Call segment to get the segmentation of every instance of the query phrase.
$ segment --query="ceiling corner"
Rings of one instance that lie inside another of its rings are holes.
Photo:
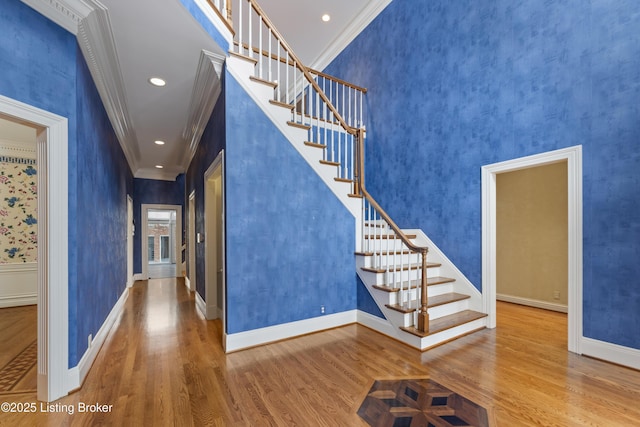
[[[82,19],[86,18],[93,10],[93,7],[82,0],[20,0],[24,3],[73,34],[77,34],[79,25]]]
[[[323,70],[370,24],[393,0],[372,0],[364,10],[353,19],[345,31],[336,36],[309,66],[317,70]]]

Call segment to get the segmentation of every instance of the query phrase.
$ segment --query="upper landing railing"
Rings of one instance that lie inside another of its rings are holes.
[[[365,126],[364,97],[366,89],[305,66],[273,24],[255,0],[208,0],[210,4],[234,34],[234,52],[252,59],[256,65],[254,78],[275,88],[272,103],[291,109],[291,119],[289,124],[308,130],[308,145],[317,146],[324,149],[323,163],[338,166],[338,181],[350,182],[353,186],[353,197],[362,197],[361,252],[372,256],[374,267],[387,273],[387,285],[399,289],[401,304],[411,305],[411,295],[419,296],[415,312],[417,317],[414,323],[420,332],[428,332],[429,319],[427,311],[427,248],[418,246],[402,231],[366,190],[364,183],[364,148]]]

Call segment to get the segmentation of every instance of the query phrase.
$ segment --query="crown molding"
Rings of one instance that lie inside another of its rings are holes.
[[[143,168],[137,170],[134,174],[134,178],[147,179],[169,181],[175,181],[180,172],[160,170],[161,169]]]
[[[216,102],[221,92],[221,77],[225,56],[202,50],[192,92],[187,123],[182,134],[182,138],[188,146],[184,153],[181,164],[186,172],[196,151],[202,135],[207,125],[213,111]]]
[[[309,67],[318,70],[323,70],[370,24],[393,0],[371,0],[368,5],[347,27],[345,31],[341,33],[335,38],[329,44],[312,63]]]
[[[73,34],[77,34],[80,22],[90,14],[93,10],[92,6],[81,0],[23,0],[21,1]]]
[[[78,26],[77,38],[78,42],[112,126],[129,165],[132,171],[136,170],[140,157],[140,153],[132,120],[126,104],[125,88],[117,53],[107,8],[97,0],[84,0],[93,7],[93,12],[81,20]]]

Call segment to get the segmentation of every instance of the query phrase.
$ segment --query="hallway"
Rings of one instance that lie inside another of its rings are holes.
[[[82,389],[48,406],[49,412],[30,414],[0,413],[0,426],[24,425],[53,426],[65,425],[226,426],[367,426],[355,413],[375,379],[428,377],[488,409],[499,426],[542,425],[589,425],[624,426],[640,424],[640,372],[571,354],[566,351],[566,315],[499,302],[498,328],[471,335],[429,351],[422,353],[361,326],[352,325],[226,355],[222,351],[220,321],[205,321],[194,307],[194,297],[178,278],[137,282],[131,289],[123,314],[116,322]],[[34,392],[4,397],[5,401],[35,403]],[[99,404],[108,412],[80,413],[81,404]]]

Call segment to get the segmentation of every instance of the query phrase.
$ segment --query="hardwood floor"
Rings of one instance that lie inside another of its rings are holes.
[[[27,391],[35,392],[37,384],[37,369],[35,363],[37,359],[37,305],[32,305],[6,308],[0,309],[0,399],[5,396],[16,392]]]
[[[227,355],[222,354],[220,321],[205,321],[195,309],[193,296],[175,278],[136,283],[131,290],[124,312],[116,323],[81,389],[55,403],[62,412],[15,414],[0,413],[0,425],[58,426],[62,425],[237,426],[367,426],[356,413],[375,379],[428,378],[486,408],[495,426],[640,426],[640,372],[569,353],[566,349],[566,315],[498,302],[498,328],[477,333],[422,353],[359,325],[352,325]],[[80,403],[112,405],[108,413],[79,413]],[[35,393],[26,393],[3,399],[10,402],[35,402]],[[64,412],[65,408],[74,410],[73,416]]]

